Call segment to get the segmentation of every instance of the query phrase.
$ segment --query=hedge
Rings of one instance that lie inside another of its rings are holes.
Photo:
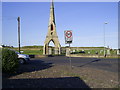
[[[8,73],[15,72],[19,65],[17,53],[16,55],[15,51],[8,49],[3,48],[2,51],[2,72],[7,72]]]

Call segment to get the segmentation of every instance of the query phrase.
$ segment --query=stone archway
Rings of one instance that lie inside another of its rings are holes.
[[[43,47],[43,53],[45,55],[55,54],[58,55],[58,54],[61,54],[61,50],[60,49],[61,47],[60,47],[60,44],[56,41],[54,39],[52,39],[45,42],[44,47]],[[52,48],[49,47],[49,43],[52,41],[54,43],[54,51],[52,51]],[[51,49],[51,50],[50,49]],[[52,53],[53,52],[53,53]]]
[[[48,45],[49,49],[49,54],[54,55],[55,53],[54,49],[55,45],[52,39],[49,43],[49,47]]]

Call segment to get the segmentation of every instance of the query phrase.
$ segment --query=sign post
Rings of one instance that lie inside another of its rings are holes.
[[[69,44],[69,54],[70,66],[70,70],[72,68],[71,61],[71,53],[70,55],[71,52],[70,45],[72,42],[73,37],[72,36],[72,31],[70,30],[66,30],[68,31],[64,31],[65,37],[65,44]]]

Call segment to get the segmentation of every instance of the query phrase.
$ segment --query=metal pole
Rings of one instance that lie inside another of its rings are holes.
[[[105,22],[104,25],[104,57],[106,57],[105,45],[106,44],[105,39],[105,24],[107,24],[107,22]]]
[[[19,53],[21,53],[20,50],[20,17],[18,17],[17,21],[18,19],[18,43],[19,49]]]
[[[70,50],[71,52],[70,46],[70,42],[69,45],[69,55],[70,65],[70,69],[72,69],[71,62],[71,57]]]
[[[105,22],[104,24],[104,58],[105,56]]]

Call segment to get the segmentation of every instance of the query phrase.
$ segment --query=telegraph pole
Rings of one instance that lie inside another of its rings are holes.
[[[19,53],[21,53],[20,50],[20,17],[17,18],[18,22],[18,43],[19,49]]]

